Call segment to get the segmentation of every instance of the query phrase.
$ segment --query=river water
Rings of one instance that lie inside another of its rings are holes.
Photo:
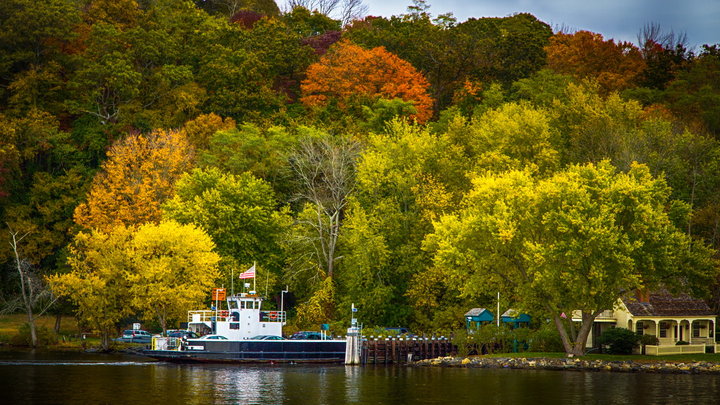
[[[720,402],[720,375],[644,374],[596,372],[492,369],[430,368],[371,366],[316,366],[294,365],[239,366],[217,365],[179,365],[147,361],[140,357],[121,355],[65,353],[16,353],[0,352],[0,404],[153,404],[687,404],[691,403],[714,404]]]

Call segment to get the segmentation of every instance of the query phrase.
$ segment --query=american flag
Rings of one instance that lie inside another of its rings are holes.
[[[255,278],[255,265],[254,265],[251,267],[246,271],[240,274],[239,277],[241,279],[250,279]]]

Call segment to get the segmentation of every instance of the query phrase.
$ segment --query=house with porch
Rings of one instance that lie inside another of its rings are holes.
[[[710,309],[704,301],[693,298],[686,294],[673,295],[664,290],[658,292],[639,294],[635,297],[623,298],[617,301],[615,308],[603,312],[596,319],[587,342],[587,347],[598,348],[597,337],[610,327],[622,327],[633,331],[640,335],[651,335],[657,337],[659,342],[658,346],[646,346],[647,354],[657,354],[681,352],[705,352],[705,346],[715,346],[715,332],[717,315]],[[679,341],[687,343],[687,347],[675,346]],[[580,321],[579,313],[573,315],[573,320]]]

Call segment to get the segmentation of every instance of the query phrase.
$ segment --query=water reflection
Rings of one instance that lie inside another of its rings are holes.
[[[133,357],[83,356],[78,358],[40,355],[8,357],[0,355],[0,389],[3,394],[1,403],[117,403],[254,404],[431,404],[458,403],[507,404],[603,404],[614,403],[654,404],[699,402],[716,404],[720,389],[720,377],[707,375],[630,374],[601,372],[567,372],[532,370],[415,368],[372,366],[312,366],[294,365],[272,366],[204,365],[178,365],[137,361]]]

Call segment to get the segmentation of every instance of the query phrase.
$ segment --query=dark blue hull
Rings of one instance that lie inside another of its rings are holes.
[[[344,363],[346,342],[342,340],[291,340],[267,341],[189,340],[182,351],[168,350],[143,350],[143,355],[160,360],[172,362],[236,363]]]

